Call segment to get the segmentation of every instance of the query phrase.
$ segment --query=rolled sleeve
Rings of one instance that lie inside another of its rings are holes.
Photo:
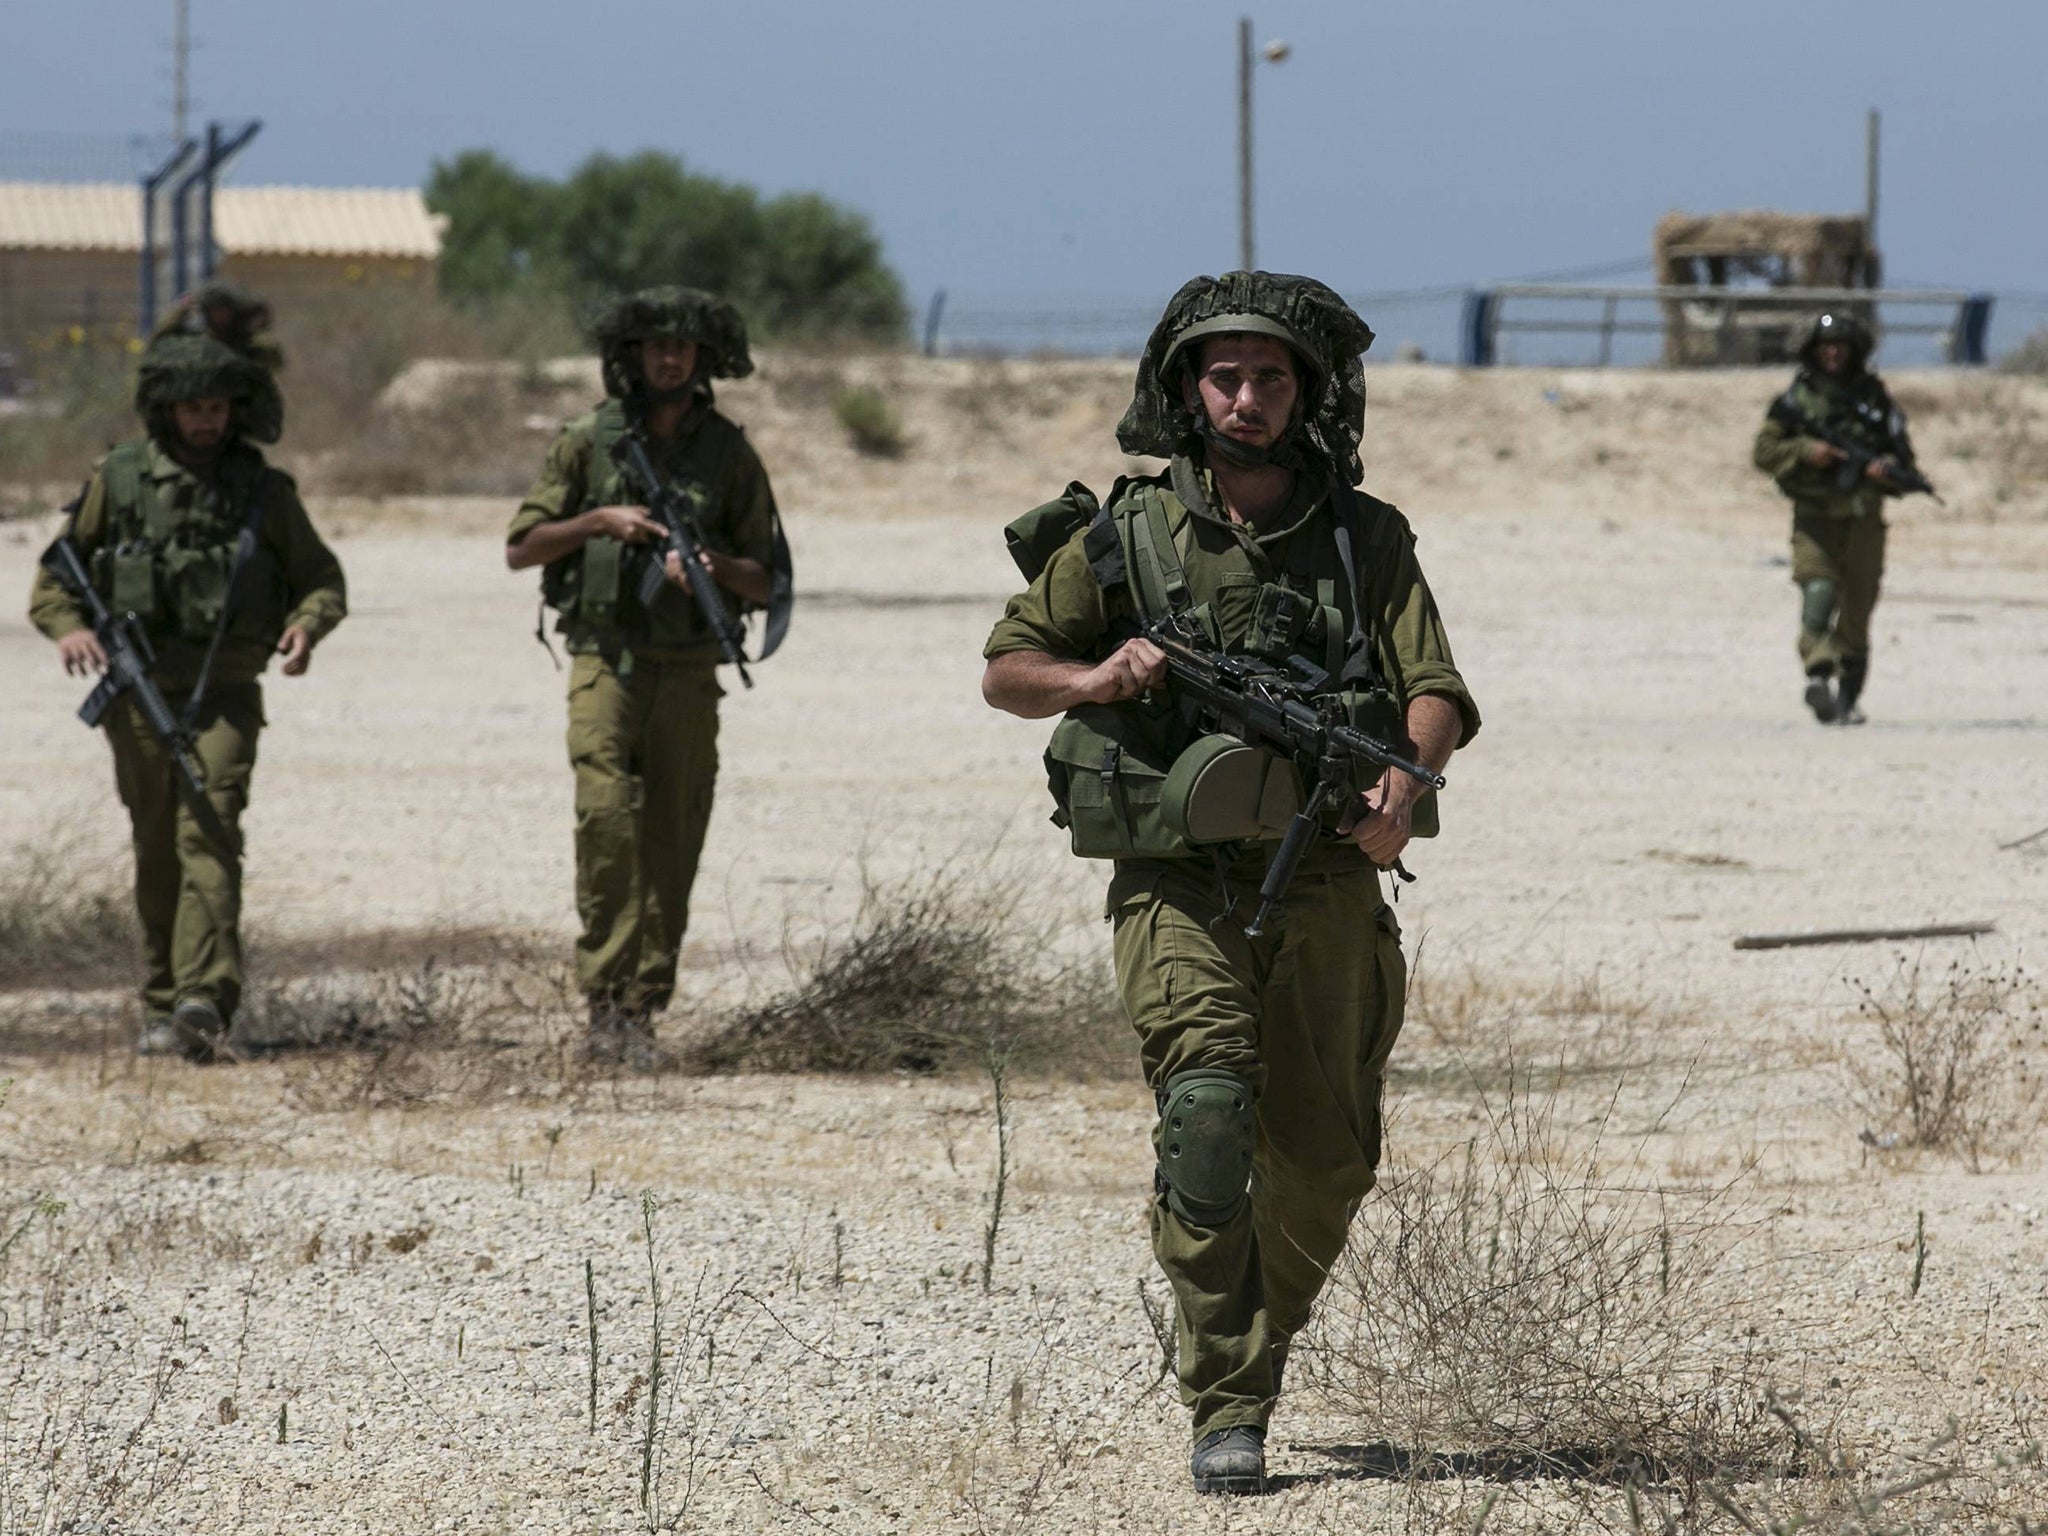
[[[1391,675],[1389,680],[1404,703],[1427,694],[1445,698],[1458,709],[1461,719],[1460,749],[1475,737],[1482,723],[1475,699],[1457,667],[1441,616],[1416,556],[1414,536],[1402,520],[1390,557],[1380,563],[1372,595],[1385,644],[1384,660]]]
[[[1011,598],[985,644],[982,655],[989,660],[1012,652],[1034,651],[1069,660],[1092,659],[1109,627],[1107,604],[1083,548],[1084,530],[1057,551],[1029,589]]]
[[[54,642],[89,626],[84,605],[48,569],[39,563],[32,581],[28,619],[36,629]],[[90,478],[64,531],[87,564],[102,542],[105,513],[104,475],[97,469]]]
[[[592,442],[590,435],[572,425],[563,429],[549,449],[541,474],[513,516],[507,530],[506,544],[516,545],[536,526],[568,516],[571,508],[579,506]]]

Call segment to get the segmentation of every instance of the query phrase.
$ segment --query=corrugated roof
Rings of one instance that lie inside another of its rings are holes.
[[[280,186],[223,186],[215,191],[215,237],[224,253],[243,255],[293,255],[437,259],[443,220],[429,211],[416,188],[315,188]],[[136,186],[113,183],[0,182],[0,249],[81,250],[140,252],[142,237],[140,195]]]

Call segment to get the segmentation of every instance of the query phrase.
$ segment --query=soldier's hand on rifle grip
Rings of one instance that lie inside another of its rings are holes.
[[[1838,464],[1847,457],[1844,450],[1830,443],[1816,439],[1808,444],[1804,452],[1804,457],[1807,463],[1818,468],[1826,468]]]
[[[1167,658],[1161,649],[1141,636],[1130,640],[1086,675],[1081,684],[1083,695],[1088,702],[1107,704],[1135,698],[1152,689],[1164,686],[1168,675]]]
[[[1865,465],[1863,473],[1865,478],[1881,486],[1889,486],[1893,484],[1893,467],[1889,460],[1874,459]]]
[[[1382,868],[1394,865],[1410,840],[1412,807],[1420,789],[1407,773],[1389,768],[1374,787],[1364,793],[1339,825],[1340,832],[1353,840],[1362,853]]]
[[[66,635],[57,642],[58,653],[66,674],[80,676],[105,673],[107,666],[107,657],[95,633],[88,629],[81,629]]]

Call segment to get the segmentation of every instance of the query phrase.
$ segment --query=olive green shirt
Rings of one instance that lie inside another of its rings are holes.
[[[1779,409],[1779,404],[1863,445],[1868,451],[1912,468],[1914,460],[1903,417],[1880,379],[1865,370],[1840,381],[1804,368],[1763,421],[1752,446],[1753,466],[1771,477],[1800,515],[1840,518],[1880,515],[1888,491],[1865,480],[1847,491],[1836,487],[1837,467],[1811,465],[1805,456],[1821,440],[1801,432]],[[1860,403],[1889,422],[1889,431],[1880,432],[1862,428],[1855,408]]]
[[[670,481],[697,484],[706,492],[707,509],[702,528],[705,543],[715,553],[752,559],[766,567],[772,562],[776,507],[767,472],[742,429],[707,404],[692,410],[673,436],[645,438],[656,469]],[[541,523],[573,517],[619,498],[635,503],[613,466],[594,462],[597,426],[595,411],[565,425],[550,448],[542,472],[511,520],[505,541],[515,545]],[[717,656],[717,642],[707,634],[702,642],[680,649],[635,644],[635,654],[645,656]],[[566,620],[560,627],[571,653],[595,652],[601,648],[598,638]],[[736,608],[745,606],[736,594],[728,594]]]
[[[250,682],[263,673],[285,628],[301,627],[316,645],[347,616],[346,585],[340,562],[314,529],[290,474],[266,464],[259,484],[264,506],[257,533],[284,587],[277,607],[286,617],[272,634],[250,634],[231,624],[214,664],[210,685]],[[89,625],[85,608],[48,570],[39,566],[32,586],[29,616],[36,628],[54,641]],[[210,485],[152,439],[147,444],[148,476],[167,503],[185,510],[209,493]],[[68,530],[87,567],[105,540],[108,512],[104,472],[96,468],[84,491]],[[167,691],[189,686],[196,680],[206,647],[172,639],[156,639],[154,677]],[[237,449],[252,454],[258,450],[244,442]]]
[[[1227,647],[1241,644],[1249,628],[1258,586],[1284,578],[1294,540],[1334,540],[1337,523],[1326,485],[1303,474],[1287,507],[1264,530],[1232,521],[1208,508],[1187,509],[1168,488],[1168,522],[1193,591],[1217,594],[1213,609]],[[1388,684],[1403,702],[1434,694],[1453,702],[1462,719],[1459,747],[1471,741],[1481,724],[1478,709],[1454,661],[1445,628],[1416,557],[1414,533],[1391,506],[1384,510],[1399,522],[1390,557],[1359,573],[1367,623],[1379,640],[1377,653],[1389,668]],[[1091,570],[1083,547],[1084,529],[1057,552],[1031,587],[1011,599],[983,649],[988,660],[1015,651],[1038,651],[1066,660],[1098,661],[1112,648],[1104,644],[1118,615]],[[1183,536],[1192,518],[1192,536]]]
[[[1168,527],[1181,558],[1192,599],[1207,602],[1227,648],[1241,645],[1248,634],[1260,585],[1281,580],[1306,563],[1296,541],[1334,541],[1337,524],[1326,481],[1304,472],[1287,506],[1263,528],[1231,521],[1210,506],[1190,509],[1173,494],[1165,476],[1152,483],[1166,488]],[[1445,629],[1416,557],[1413,532],[1397,510],[1379,503],[1379,514],[1394,519],[1393,539],[1368,539],[1358,578],[1368,630],[1375,634],[1375,657],[1387,672],[1387,684],[1403,703],[1428,694],[1447,699],[1461,717],[1460,748],[1471,740],[1482,723],[1475,702],[1454,661]],[[1033,585],[1010,600],[983,648],[987,659],[1018,651],[1040,652],[1065,660],[1095,662],[1108,654],[1119,619],[1130,617],[1127,593],[1105,594],[1087,560],[1084,529],[1056,552]],[[1359,867],[1356,850],[1330,838],[1313,844],[1301,863],[1302,874],[1339,873]],[[1231,881],[1257,883],[1268,853],[1254,846],[1231,857],[1225,844],[1223,873]],[[1138,876],[1168,867],[1151,860],[1119,860],[1119,866]]]

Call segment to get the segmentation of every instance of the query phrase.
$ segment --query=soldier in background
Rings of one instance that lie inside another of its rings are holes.
[[[70,516],[67,532],[109,609],[136,615],[155,651],[151,677],[188,731],[205,774],[208,800],[232,844],[219,847],[177,797],[171,752],[150,730],[132,694],[122,694],[105,718],[119,791],[132,822],[137,907],[148,957],[138,1051],[210,1060],[223,1053],[243,988],[240,824],[265,717],[259,677],[274,654],[289,678],[306,674],[314,648],[346,615],[345,584],[339,563],[313,529],[290,476],[266,463],[256,444],[275,437],[274,386],[261,368],[211,336],[173,332],[151,343],[142,356],[135,399],[147,435],[115,447],[97,467]],[[31,592],[30,620],[56,644],[67,674],[103,673],[108,660],[79,599],[42,567]],[[254,533],[245,559],[237,555],[245,529]]]
[[[577,983],[589,1002],[589,1058],[638,1065],[654,1061],[654,1018],[671,999],[692,887],[711,813],[717,765],[719,647],[672,552],[665,557],[669,582],[650,609],[639,603],[639,573],[665,531],[614,461],[613,451],[629,430],[642,433],[655,469],[700,507],[708,571],[744,606],[766,606],[782,540],[767,474],[741,429],[713,407],[712,379],[745,377],[753,368],[742,319],[729,303],[694,289],[667,287],[640,292],[607,305],[595,326],[608,399],[562,430],[507,532],[506,561],[512,570],[543,566],[542,591],[570,654],[567,746],[575,778],[576,899],[583,930],[574,950]]]
[[[1871,615],[1879,595],[1886,538],[1884,500],[1924,486],[1903,484],[1900,477],[1919,480],[1904,416],[1867,361],[1873,344],[1868,325],[1852,314],[1830,312],[1816,317],[1799,352],[1801,366],[1788,390],[1772,403],[1753,445],[1753,461],[1793,503],[1792,578],[1802,593],[1798,653],[1806,671],[1805,702],[1820,723],[1860,724],[1866,719],[1858,705],[1868,677]]]

